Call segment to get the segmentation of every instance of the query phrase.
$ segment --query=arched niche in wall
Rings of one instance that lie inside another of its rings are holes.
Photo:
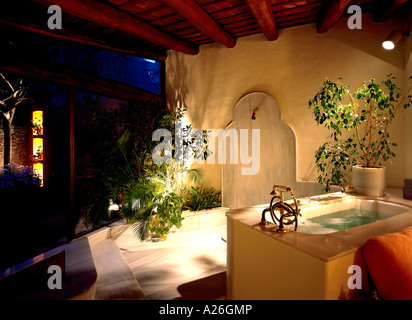
[[[296,137],[292,128],[281,119],[281,110],[279,104],[271,95],[261,92],[255,92],[246,95],[240,99],[234,108],[232,122],[225,128],[226,140],[226,160],[222,167],[222,193],[223,205],[232,209],[269,203],[271,198],[270,193],[274,184],[287,185],[293,189],[297,197],[307,196],[321,193],[321,186],[316,182],[309,182],[297,181],[296,163],[297,159],[296,142]],[[230,154],[231,150],[233,155],[237,155],[237,164],[231,164]],[[238,143],[238,148],[234,147],[232,143]],[[244,153],[247,149],[247,155],[242,154],[242,148]],[[228,136],[232,136],[232,142]]]

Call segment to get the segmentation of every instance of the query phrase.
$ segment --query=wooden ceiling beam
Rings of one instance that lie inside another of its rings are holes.
[[[395,14],[407,3],[408,3],[408,0],[380,0],[376,5],[373,15],[373,21],[376,23],[384,22],[385,21]]]
[[[326,7],[323,8],[323,13],[318,20],[317,27],[317,32],[322,34],[327,32],[332,26],[336,24],[344,12],[344,10],[350,1],[351,0],[331,0],[326,2]]]
[[[6,14],[4,10],[0,10],[0,21],[3,25],[53,37],[56,38],[71,41],[122,53],[134,56],[157,60],[165,60],[167,56],[166,50],[162,50],[148,47],[147,45],[142,45],[138,43],[117,43],[120,41],[112,41],[81,32],[66,28],[51,30],[44,24],[22,17],[18,17],[15,15]]]
[[[246,0],[247,3],[252,11],[252,12],[259,24],[262,31],[269,41],[277,40],[278,36],[277,28],[271,5],[269,0]]]
[[[101,25],[121,31],[125,33],[165,47],[177,51],[193,55],[199,54],[198,47],[194,46],[172,36],[142,21],[135,18],[124,12],[97,0],[33,0],[39,3],[46,5],[58,5],[64,12],[83,19],[89,20]]]
[[[36,58],[15,52],[11,52],[3,51],[0,61],[0,70],[3,70],[16,73],[23,76],[40,81],[91,92],[108,97],[115,98],[122,100],[134,102],[141,101],[157,101],[164,104],[165,100],[162,96],[113,80],[83,71],[52,61]]]
[[[210,36],[214,40],[222,44],[229,48],[233,48],[236,44],[236,40],[223,29],[210,17],[208,13],[203,10],[194,0],[162,0],[166,5],[174,9],[188,20],[199,29],[203,32]]]

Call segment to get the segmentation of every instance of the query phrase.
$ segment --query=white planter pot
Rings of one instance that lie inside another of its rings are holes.
[[[354,166],[352,169],[352,183],[355,188],[355,193],[368,196],[383,196],[386,185],[386,167],[377,167],[371,168],[359,166]]]

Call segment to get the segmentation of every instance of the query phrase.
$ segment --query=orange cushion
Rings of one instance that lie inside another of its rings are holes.
[[[399,232],[388,234],[370,239],[365,243],[362,249],[364,257],[368,270],[375,285],[382,299],[393,300],[412,300],[412,226]]]

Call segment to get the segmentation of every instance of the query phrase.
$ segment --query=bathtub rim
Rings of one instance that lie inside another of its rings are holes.
[[[347,230],[390,218],[397,215],[405,213],[411,210],[411,207],[406,205],[379,199],[356,195],[351,197],[345,197],[338,200],[330,200],[322,201],[317,205],[313,205],[316,207],[306,206],[302,206],[300,221],[306,220],[348,209],[361,209],[379,211],[390,216],[379,220],[343,230],[337,230],[326,234],[333,234],[342,231],[347,231]],[[299,231],[299,226],[297,232],[308,234],[322,234],[320,233],[311,233]],[[335,203],[339,206],[335,209],[331,208]],[[376,204],[379,208],[373,208],[374,204]]]
[[[385,190],[385,196],[379,197],[373,197],[358,195],[336,193],[304,198],[300,199],[305,199],[310,198],[322,201],[345,199],[352,197],[363,199],[376,200],[404,206],[410,208],[411,210],[386,219],[328,234],[309,234],[292,231],[283,234],[276,232],[277,226],[271,223],[266,226],[259,225],[262,211],[268,204],[250,207],[229,210],[226,214],[227,218],[234,222],[243,224],[274,239],[323,261],[331,261],[358,250],[368,239],[389,233],[397,232],[407,227],[412,226],[412,200],[404,200],[402,194],[402,189],[394,188]]]

